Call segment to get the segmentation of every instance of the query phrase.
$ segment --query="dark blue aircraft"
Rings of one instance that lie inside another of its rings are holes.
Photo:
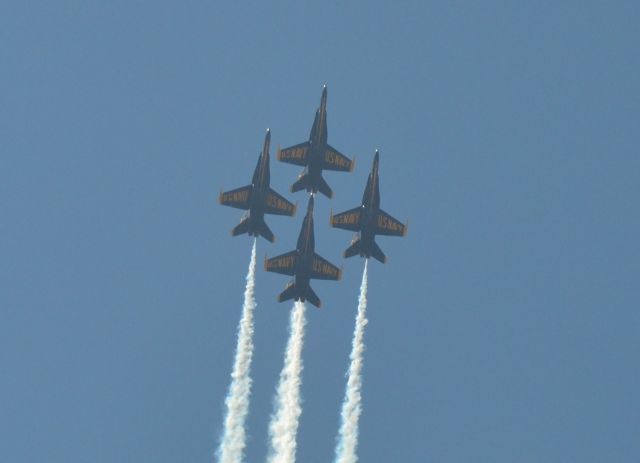
[[[363,257],[374,257],[382,263],[386,263],[386,257],[375,241],[375,235],[405,236],[408,227],[380,209],[380,199],[378,173],[379,153],[376,149],[371,173],[369,175],[361,206],[355,208],[336,215],[331,215],[330,224],[334,227],[359,232],[359,236],[355,237],[344,253],[344,257],[350,257],[358,254]]]
[[[270,259],[265,259],[265,270],[295,277],[294,281],[289,283],[277,299],[281,302],[291,299],[303,301],[307,300],[317,307],[321,307],[321,301],[311,288],[309,283],[311,279],[337,280],[341,278],[342,271],[338,268],[314,252],[313,208],[314,202],[313,195],[310,196],[307,213],[304,219],[298,240],[296,250],[278,256]]]
[[[313,193],[319,191],[329,198],[334,194],[322,176],[322,169],[329,170],[352,172],[355,163],[327,143],[328,134],[327,129],[327,116],[326,111],[327,91],[326,84],[323,88],[320,106],[317,110],[308,141],[286,148],[279,150],[277,158],[280,161],[306,167],[291,188],[291,192],[296,192],[304,189]]]
[[[264,214],[271,214],[293,216],[297,207],[270,188],[269,148],[270,142],[270,130],[267,130],[262,152],[259,156],[251,184],[229,191],[220,193],[219,200],[220,204],[248,211],[231,233],[233,237],[245,233],[255,236],[261,235],[272,243],[275,239],[274,235],[264,221]]]

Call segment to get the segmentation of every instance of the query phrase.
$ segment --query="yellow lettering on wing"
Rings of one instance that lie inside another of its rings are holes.
[[[394,232],[402,232],[403,225],[387,217],[379,214],[377,223],[379,228],[386,230]]]
[[[297,147],[299,148],[293,148],[280,153],[282,158],[291,159],[299,159],[301,160],[305,158],[306,148],[302,147]]]
[[[325,154],[325,162],[328,164],[333,165],[340,168],[348,169],[350,161],[343,156],[335,152],[331,151],[327,151]]]
[[[270,260],[268,267],[274,269],[286,269],[294,267],[294,261],[295,257],[292,255],[284,256]]]
[[[224,203],[234,203],[245,202],[248,198],[249,191],[245,189],[246,190],[228,192],[223,194],[222,201]]]
[[[320,274],[329,276],[334,277],[338,277],[338,269],[334,267],[330,264],[319,259],[314,259],[313,264],[313,268],[314,272],[316,272]]]
[[[289,203],[281,198],[278,197],[272,194],[268,194],[266,200],[267,206],[275,209],[287,212],[291,212],[293,206]]]
[[[334,224],[343,224],[354,225],[358,223],[359,217],[359,213],[356,212],[334,216]]]

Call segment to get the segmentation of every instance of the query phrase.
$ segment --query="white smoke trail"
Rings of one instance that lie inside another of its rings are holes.
[[[218,451],[218,462],[223,463],[241,463],[246,442],[245,422],[248,411],[252,381],[250,375],[250,369],[253,351],[253,335],[254,331],[253,314],[256,304],[254,296],[256,260],[256,239],[254,239],[244,295],[242,315],[239,325],[236,351],[232,374],[232,379],[225,402],[227,410],[223,432]]]
[[[364,330],[367,323],[366,315],[367,299],[367,259],[365,263],[359,297],[357,314],[352,344],[346,391],[341,413],[341,423],[336,450],[336,463],[356,463],[359,425],[359,417],[361,413],[361,395],[362,379],[361,375],[363,363],[364,343]]]
[[[305,318],[305,304],[301,302],[296,302],[291,313],[290,322],[290,334],[286,349],[284,365],[281,372],[276,394],[275,405],[275,411],[271,418],[269,426],[269,432],[271,440],[271,447],[268,459],[268,463],[294,463],[296,450],[296,435],[301,412],[300,397],[301,375],[303,369],[301,356],[304,338]]]

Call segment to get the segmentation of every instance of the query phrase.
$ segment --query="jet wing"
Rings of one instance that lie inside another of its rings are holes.
[[[277,156],[277,158],[279,161],[293,164],[302,166],[306,166],[308,163],[308,157],[310,149],[310,142],[305,142],[283,149],[279,149]]]
[[[340,171],[344,171],[351,172],[353,169],[355,163],[347,157],[334,148],[327,144],[327,148],[324,153],[323,164],[323,169],[328,170]]]
[[[362,213],[362,207],[358,207],[335,215],[331,214],[330,223],[332,227],[344,229],[346,230],[357,231],[360,229],[360,224]]]
[[[245,210],[249,209],[250,205],[249,201],[251,196],[252,189],[252,185],[247,185],[236,189],[225,192],[221,192],[219,196],[219,200],[220,204],[226,205],[232,207]]]
[[[325,259],[318,255],[319,254],[314,253],[311,270],[310,277],[314,279],[333,280],[341,280],[342,270],[329,262]]]
[[[295,214],[296,210],[296,206],[287,200],[272,189],[269,189],[266,196],[265,213],[271,214],[291,216]]]
[[[294,275],[295,265],[297,257],[297,252],[296,250],[274,257],[270,259],[265,259],[264,266],[265,270],[268,271],[282,274],[292,276]]]
[[[396,219],[391,216],[384,211],[380,210],[376,218],[375,229],[375,233],[380,235],[399,236],[405,236],[407,231],[407,226],[401,223]]]

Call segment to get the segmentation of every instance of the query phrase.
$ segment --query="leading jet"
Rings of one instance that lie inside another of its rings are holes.
[[[258,158],[257,165],[254,172],[251,184],[232,190],[220,193],[219,198],[220,204],[248,211],[243,217],[239,225],[232,229],[231,235],[235,236],[246,233],[255,236],[262,236],[272,243],[275,239],[274,235],[264,221],[264,214],[271,214],[293,216],[297,207],[270,188],[270,173],[269,160],[270,132],[269,128],[266,133],[262,151]]]
[[[277,301],[281,302],[291,299],[302,301],[307,300],[317,307],[321,307],[321,301],[309,285],[310,279],[341,280],[342,270],[332,264],[314,252],[315,243],[313,225],[313,215],[314,199],[312,194],[309,200],[307,213],[304,219],[298,240],[296,249],[290,252],[269,259],[265,258],[265,270],[295,277],[294,281],[290,282],[279,296]]]
[[[364,192],[361,206],[335,215],[331,214],[330,223],[332,227],[359,232],[344,253],[345,258],[351,257],[357,254],[365,258],[374,257],[382,263],[386,263],[386,257],[375,241],[375,235],[405,236],[407,232],[407,225],[401,223],[387,213],[380,209],[380,200],[378,170],[379,158],[379,153],[376,149],[372,168]]]
[[[352,172],[355,163],[327,143],[328,136],[326,107],[327,97],[327,88],[324,84],[320,106],[316,112],[315,117],[308,141],[279,150],[277,157],[279,161],[306,167],[291,188],[291,192],[296,192],[304,189],[312,193],[319,191],[329,198],[333,197],[333,192],[322,176],[322,169],[329,170]]]

